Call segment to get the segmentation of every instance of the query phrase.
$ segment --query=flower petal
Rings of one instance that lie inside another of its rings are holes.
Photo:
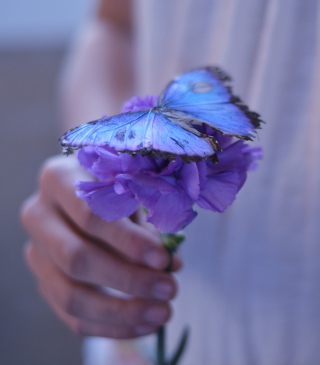
[[[193,201],[183,192],[179,192],[174,194],[161,195],[156,204],[154,210],[147,215],[147,221],[153,224],[159,230],[164,233],[175,233],[184,228],[196,217],[197,213],[192,209],[192,205]]]
[[[208,209],[213,211],[222,212],[235,200],[236,193],[238,192],[241,182],[237,171],[230,171],[226,172],[220,173],[208,178],[205,189],[201,191],[197,204],[204,209]]]
[[[92,167],[92,173],[96,176],[101,180],[109,178],[113,176],[114,177],[117,173],[122,172],[121,167],[121,163],[120,156],[115,152],[110,150],[103,147],[97,147],[96,150],[98,157]]]
[[[161,197],[161,193],[158,190],[151,188],[139,185],[133,181],[128,181],[128,186],[132,192],[135,196],[136,200],[140,202],[141,205],[145,207],[148,211],[149,214],[152,214],[160,197]]]
[[[150,157],[137,154],[136,156],[132,156],[128,153],[124,153],[120,155],[122,167],[122,171],[126,173],[135,173],[143,171],[153,170],[157,169],[157,167],[154,161]]]
[[[199,177],[199,182],[200,190],[203,190],[205,187],[207,180],[207,166],[206,161],[203,160],[196,163],[197,165]]]
[[[175,233],[182,229],[192,221],[196,217],[197,213],[193,211],[192,207],[193,201],[184,191],[177,189],[173,192],[162,194],[157,190],[149,187],[142,186],[133,181],[131,181],[127,184],[135,195],[137,200],[148,210],[147,221],[150,222],[163,233]]]
[[[177,157],[175,161],[171,161],[165,166],[164,166],[159,174],[161,176],[171,176],[176,172],[180,170],[185,163],[183,162],[181,158]]]
[[[113,184],[102,182],[96,182],[78,181],[75,185],[80,189],[76,192],[78,196],[87,202],[93,213],[99,216],[103,219],[110,222],[111,221],[117,220],[132,214],[139,208],[139,202],[134,197],[133,192],[128,192],[121,194],[117,194],[114,189]]]
[[[200,192],[200,186],[199,171],[196,162],[192,162],[187,164],[183,164],[182,168],[180,170],[179,174],[178,183],[185,191],[189,196],[189,197],[195,201],[197,200]]]
[[[147,174],[139,173],[141,174],[121,174],[117,175],[117,179],[123,179],[130,180],[139,185],[145,188],[148,188],[155,189],[164,194],[167,193],[171,192],[175,192],[176,188],[172,185],[163,179],[161,178],[156,178],[151,176]]]
[[[237,167],[244,161],[245,157],[242,150],[244,143],[242,140],[234,143],[229,146],[221,152],[217,152],[218,162],[214,163],[208,159],[206,161],[208,168],[208,174],[215,174],[232,168]]]
[[[247,170],[250,171],[255,171],[258,166],[257,160],[261,160],[263,156],[263,152],[262,147],[259,146],[251,147],[247,145],[244,145],[242,149],[242,151],[245,155],[247,162]]]
[[[91,171],[92,165],[95,163],[99,156],[96,152],[95,148],[91,146],[89,146],[78,150],[77,155],[77,157],[81,165],[82,166],[86,169],[90,171]]]
[[[127,112],[131,112],[143,110],[147,110],[157,105],[159,96],[155,95],[148,95],[145,97],[135,96],[130,99],[125,103],[121,112],[123,113]]]

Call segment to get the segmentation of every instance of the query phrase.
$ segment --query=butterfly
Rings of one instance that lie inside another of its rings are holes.
[[[125,113],[93,121],[79,126],[65,133],[60,139],[63,153],[69,154],[78,149],[87,146],[102,146],[107,145],[119,152],[127,152],[131,154],[154,155],[170,159],[180,156],[185,162],[201,160],[209,157],[216,160],[216,151],[222,150],[215,137],[202,132],[200,126],[207,125],[215,131],[228,136],[232,136],[251,141],[255,134],[255,129],[259,128],[261,121],[258,114],[249,110],[238,97],[234,96],[229,85],[231,78],[218,67],[204,67],[206,68],[195,69],[180,75],[170,82],[159,97],[157,105],[151,109]]]

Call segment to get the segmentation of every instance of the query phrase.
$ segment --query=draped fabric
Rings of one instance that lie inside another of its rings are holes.
[[[254,110],[260,113],[266,123],[254,143],[263,147],[264,157],[257,171],[251,174],[232,207],[222,215],[200,210],[198,217],[187,230],[188,239],[183,245],[182,251],[185,267],[178,275],[180,290],[174,305],[174,314],[169,326],[169,348],[173,349],[185,324],[191,327],[191,338],[181,365],[215,364],[220,365],[314,365],[320,364],[320,169],[320,0],[135,0],[134,13],[135,18],[136,82],[138,95],[159,93],[175,75],[195,67],[216,64],[233,76],[234,91]]]

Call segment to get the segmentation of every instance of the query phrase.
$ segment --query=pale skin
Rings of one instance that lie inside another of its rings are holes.
[[[25,248],[25,258],[38,283],[40,292],[61,320],[75,333],[86,336],[98,336],[123,339],[137,337],[155,332],[163,324],[167,322],[171,314],[170,302],[176,294],[177,286],[173,275],[164,271],[169,263],[169,255],[161,245],[160,235],[152,225],[145,223],[143,212],[139,211],[132,217],[109,223],[94,215],[85,202],[77,197],[73,185],[75,181],[93,179],[85,170],[80,167],[75,157],[56,156],[47,160],[41,168],[37,192],[25,201],[21,209],[21,220],[29,235]],[[130,58],[130,1],[109,0],[99,3],[96,17],[83,33],[74,52],[76,57],[71,58],[62,82],[62,94],[65,129],[96,118],[105,113],[112,114],[117,112],[122,101],[132,94],[132,74]],[[181,266],[180,258],[175,257],[173,263],[173,271],[177,271]],[[109,287],[127,295],[120,296],[108,291]],[[113,52],[107,52],[111,44]],[[119,56],[123,61],[119,63]]]

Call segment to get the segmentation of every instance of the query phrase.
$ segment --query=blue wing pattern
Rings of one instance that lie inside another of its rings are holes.
[[[73,129],[63,135],[60,140],[64,154],[68,154],[79,148],[87,146],[99,146],[108,145],[120,152],[151,154],[172,159],[176,156],[180,156],[186,161],[199,160],[214,156],[220,146],[213,136],[202,134],[196,126],[206,124],[219,133],[245,139],[251,139],[254,135],[255,129],[259,128],[261,121],[258,114],[250,111],[239,99],[233,95],[229,85],[230,79],[223,71],[214,67],[208,67],[190,71],[179,76],[168,85],[160,97],[157,106],[149,110],[121,114],[87,123]]]
[[[229,85],[231,78],[217,67],[208,67],[206,68],[193,70],[179,76],[169,84],[160,97],[160,104],[167,109],[178,110],[190,116],[207,124],[220,133],[245,139],[251,139],[254,135],[255,129],[259,128],[261,121],[258,114],[250,111],[241,101],[241,100],[233,95]]]
[[[205,158],[210,156],[214,153],[210,141],[206,138],[200,138],[194,134],[182,128],[177,124],[157,111],[151,111],[130,112],[84,124],[68,132],[61,137],[61,143],[64,153],[69,154],[79,148],[90,145],[97,146],[109,145],[119,151],[123,152],[147,154],[151,152],[166,158],[173,158],[178,155],[187,160],[196,160]]]

